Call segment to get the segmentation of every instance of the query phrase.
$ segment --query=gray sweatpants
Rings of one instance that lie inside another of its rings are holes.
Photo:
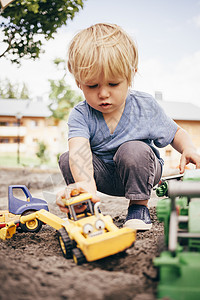
[[[93,160],[94,176],[98,191],[109,195],[118,196],[124,196],[128,199],[133,200],[147,200],[150,198],[152,189],[160,180],[162,171],[161,164],[151,148],[145,143],[141,141],[130,141],[121,145],[116,152],[113,159],[115,164],[114,166],[107,164],[94,154],[93,155]],[[69,167],[69,155],[67,151],[60,156],[59,165],[67,185],[74,182],[74,180]]]

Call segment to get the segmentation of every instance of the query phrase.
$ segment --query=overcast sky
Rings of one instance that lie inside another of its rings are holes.
[[[59,79],[60,74],[56,70],[52,62],[54,58],[58,57],[65,58],[68,44],[72,37],[80,30],[98,22],[104,22],[115,23],[121,26],[131,35],[138,45],[139,53],[139,69],[134,82],[134,89],[146,92],[154,95],[156,91],[162,91],[164,100],[169,101],[178,101],[189,102],[200,106],[200,0],[86,0],[84,7],[75,17],[73,21],[69,21],[65,28],[60,29],[54,40],[45,43],[45,52],[38,61],[23,60],[20,69],[3,58],[0,59],[0,80],[8,78],[13,82],[26,82],[33,97],[40,96],[47,97],[49,89],[48,79]],[[73,79],[67,73],[67,80],[74,90],[76,88]]]

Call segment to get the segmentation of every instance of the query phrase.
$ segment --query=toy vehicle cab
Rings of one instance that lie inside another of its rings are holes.
[[[64,201],[65,206],[69,209],[68,218],[75,221],[83,217],[86,217],[90,215],[94,214],[94,204],[90,201],[91,195],[87,193],[84,194],[76,194],[69,199]],[[78,210],[79,212],[76,211]]]
[[[11,221],[15,222],[20,219],[20,216],[24,216],[32,213],[39,210],[44,209],[48,211],[48,205],[46,201],[42,199],[32,197],[31,193],[25,185],[10,185],[8,188],[8,210],[4,210],[0,211],[0,228],[1,228],[5,227],[7,223]],[[19,222],[16,223],[16,226],[21,228],[21,231],[28,232],[37,232],[41,229],[43,222],[37,219],[32,220],[28,221],[24,224],[23,224]],[[20,192],[21,197],[19,198],[14,195],[18,192]],[[21,199],[26,199],[24,200]]]
[[[28,189],[25,185],[10,185],[8,188],[8,209],[10,213],[17,214],[21,215],[28,211],[37,211],[41,209],[49,210],[48,207],[47,203],[45,200],[33,197]],[[23,193],[25,197],[25,201],[15,196],[14,193],[15,190],[19,190]]]

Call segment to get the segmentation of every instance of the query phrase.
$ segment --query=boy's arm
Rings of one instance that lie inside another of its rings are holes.
[[[71,172],[74,179],[75,183],[67,186],[67,188],[59,192],[56,197],[56,203],[58,204],[62,212],[68,212],[68,209],[63,206],[62,198],[70,198],[70,191],[73,189],[78,189],[79,192],[90,192],[93,196],[92,201],[95,202],[99,201],[99,199],[96,195],[97,190],[96,185],[94,178],[94,175],[92,159],[92,154],[89,141],[88,139],[81,137],[74,137],[69,140],[69,163]]]
[[[76,183],[82,182],[87,189],[86,191],[91,193],[95,195],[97,190],[96,185],[94,178],[94,173],[92,159],[92,154],[89,141],[88,139],[81,137],[74,137],[69,140],[69,163],[71,172],[75,182]]]
[[[186,131],[179,127],[176,133],[172,143],[171,142],[172,147],[182,154],[181,156],[179,168],[180,169],[180,173],[184,173],[185,166],[189,163],[192,163],[196,165],[196,168],[200,168],[200,155],[198,155],[194,145],[189,135]]]

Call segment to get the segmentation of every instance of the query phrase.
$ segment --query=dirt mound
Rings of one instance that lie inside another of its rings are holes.
[[[0,241],[1,260],[0,261],[0,278],[1,290],[0,299],[5,300],[14,299],[18,300],[41,299],[84,299],[82,300],[99,299],[107,300],[122,299],[149,300],[156,299],[157,271],[152,264],[152,260],[157,254],[158,248],[157,244],[158,236],[163,235],[163,225],[157,222],[154,206],[150,210],[153,226],[149,232],[138,232],[136,241],[134,246],[122,254],[118,254],[98,261],[78,266],[74,264],[73,260],[68,260],[63,257],[59,247],[57,235],[56,231],[47,225],[43,226],[41,231],[35,234],[25,233],[18,233],[11,239],[4,241]],[[120,227],[124,221],[126,215],[127,203],[123,198],[114,199],[114,197],[102,198],[101,210],[104,214],[108,213],[114,218],[114,222]],[[50,211],[62,217],[64,216],[59,210],[55,203],[49,205]],[[40,178],[40,182],[46,182],[46,174],[42,173],[36,178]],[[27,180],[29,174],[26,173],[23,180]],[[13,172],[13,179],[17,174]]]

